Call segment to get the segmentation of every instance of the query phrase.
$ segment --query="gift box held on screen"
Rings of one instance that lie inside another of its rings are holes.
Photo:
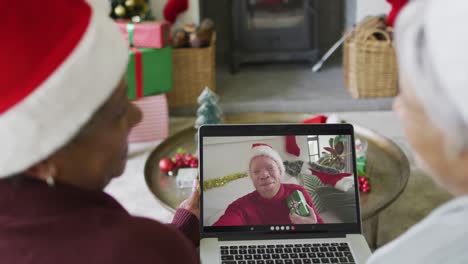
[[[171,90],[173,85],[172,48],[170,46],[160,49],[136,48],[130,48],[129,53],[129,62],[127,71],[128,95],[129,99],[136,99],[147,96],[155,95],[167,92]]]
[[[129,23],[117,23],[120,30],[124,35],[126,39],[131,47],[158,48],[162,48],[171,44],[171,33],[170,24],[165,21],[150,21],[152,22],[135,23],[137,24]]]
[[[305,217],[310,215],[310,212],[306,205],[307,203],[301,191],[296,190],[288,197],[287,198],[287,204],[290,210],[290,212],[292,212],[298,215],[303,216]]]
[[[145,97],[132,102],[142,111],[143,117],[140,123],[137,124],[131,131],[128,138],[129,142],[140,142],[160,140],[167,138],[169,130],[169,117],[167,100],[165,94],[160,95]]]

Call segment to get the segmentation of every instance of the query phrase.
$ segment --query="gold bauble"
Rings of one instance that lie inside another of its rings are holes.
[[[126,0],[125,2],[125,6],[129,7],[127,8],[133,9],[135,6],[136,5],[135,0]]]
[[[116,16],[121,17],[125,16],[126,12],[125,7],[123,7],[123,6],[119,4],[120,5],[118,5],[114,8],[114,12]]]

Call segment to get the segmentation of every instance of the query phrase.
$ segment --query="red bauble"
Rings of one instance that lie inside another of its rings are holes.
[[[186,165],[185,164],[183,160],[179,159],[180,160],[176,160],[175,166],[177,169],[182,168]]]
[[[184,160],[184,165],[186,166],[190,166],[192,159],[191,155],[189,154],[191,153],[187,153],[185,156],[183,162]]]
[[[197,168],[198,166],[198,160],[196,159],[192,159],[190,165],[191,168]]]
[[[173,169],[175,165],[172,161],[171,159],[167,158],[162,158],[159,163],[159,167],[162,172],[167,173]]]
[[[182,160],[183,162],[184,158],[185,158],[183,153],[177,153],[175,156],[175,160],[177,161]]]

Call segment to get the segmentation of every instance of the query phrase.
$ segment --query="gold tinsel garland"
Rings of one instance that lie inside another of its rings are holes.
[[[215,188],[221,187],[230,182],[235,180],[247,177],[249,175],[245,172],[241,172],[243,173],[236,173],[229,175],[212,179],[204,181],[203,184],[203,190],[205,191],[210,189]]]

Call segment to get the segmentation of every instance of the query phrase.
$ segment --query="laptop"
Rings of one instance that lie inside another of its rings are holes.
[[[200,228],[201,232],[200,253],[202,263],[231,264],[288,264],[311,263],[365,263],[371,252],[362,233],[353,125],[347,124],[264,124],[260,125],[204,125],[199,128],[199,167],[201,191],[200,214]]]

